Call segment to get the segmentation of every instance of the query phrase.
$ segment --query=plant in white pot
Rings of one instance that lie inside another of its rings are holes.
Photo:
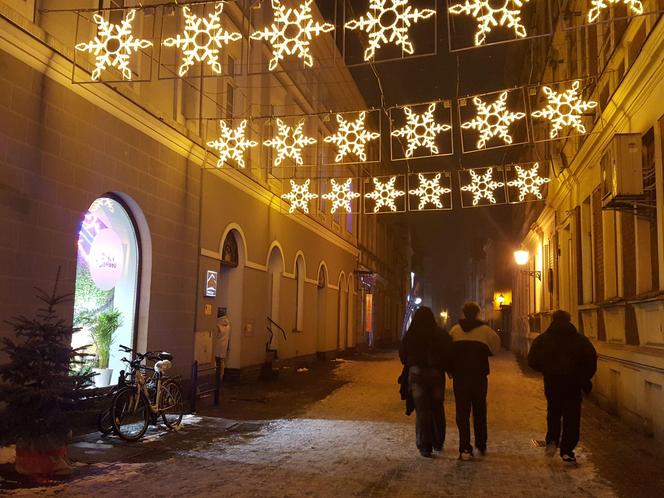
[[[97,368],[93,369],[97,374],[95,377],[95,385],[99,387],[109,386],[113,371],[109,366],[110,352],[113,341],[113,337],[118,328],[122,325],[122,314],[117,308],[102,312],[98,315],[94,321],[91,330],[91,336],[96,348],[97,354]]]
[[[76,412],[83,410],[80,403],[85,394],[85,388],[89,385],[92,373],[80,373],[81,360],[85,355],[82,348],[71,348],[71,338],[76,329],[56,315],[56,307],[71,300],[71,295],[62,296],[57,294],[58,277],[51,295],[39,290],[37,297],[45,304],[33,317],[17,316],[8,323],[14,328],[15,338],[1,338],[0,351],[4,352],[8,361],[0,366],[0,426],[0,444],[16,443],[16,470],[20,473],[37,477],[64,475],[71,473],[72,467],[67,457],[67,442]]]

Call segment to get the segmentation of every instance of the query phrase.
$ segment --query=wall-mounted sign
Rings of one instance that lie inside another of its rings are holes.
[[[109,228],[98,231],[91,244],[88,260],[91,277],[98,288],[105,291],[113,289],[123,273],[124,265],[124,254],[122,241],[115,231]]]
[[[205,297],[215,297],[217,292],[217,272],[212,270],[207,270],[206,278],[206,282]]]

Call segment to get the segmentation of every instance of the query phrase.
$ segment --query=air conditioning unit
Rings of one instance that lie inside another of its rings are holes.
[[[601,159],[601,183],[602,203],[603,207],[616,207],[629,202],[643,199],[643,182],[642,169],[641,134],[616,134],[606,148]]]

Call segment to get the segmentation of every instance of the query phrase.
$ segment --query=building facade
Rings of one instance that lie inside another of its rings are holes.
[[[175,6],[149,9],[160,2],[121,0],[0,0],[0,217],[2,221],[0,317],[5,318],[35,311],[34,286],[50,289],[59,266],[61,291],[75,294],[74,303],[60,310],[65,318],[76,318],[80,312],[119,309],[123,321],[115,336],[109,366],[117,373],[121,367],[118,343],[144,350],[167,350],[174,354],[176,372],[188,376],[192,362],[208,363],[213,360],[217,317],[227,315],[232,326],[227,370],[231,374],[257,371],[271,349],[281,358],[326,356],[367,343],[375,330],[379,337],[397,334],[401,324],[409,259],[408,240],[387,219],[369,215],[331,213],[328,200],[311,201],[309,212],[288,213],[289,205],[281,199],[286,179],[273,167],[274,151],[255,146],[246,153],[246,167],[215,167],[219,156],[206,144],[217,136],[217,120],[256,116],[264,118],[266,130],[249,130],[249,138],[257,142],[266,139],[274,117],[365,108],[365,104],[331,35],[323,34],[311,50],[326,63],[319,70],[266,71],[271,54],[265,44],[255,46],[250,59],[242,44],[224,46],[221,52],[222,75],[213,77],[207,74],[178,78],[167,72],[178,66],[174,55],[157,58],[141,53],[131,65],[136,81],[90,82],[90,64],[73,46],[95,36],[94,12],[111,22],[120,22],[132,7],[140,7],[135,21],[145,34],[181,27],[183,21]],[[245,34],[259,12],[234,3],[224,4],[222,26]],[[328,124],[321,118],[306,129],[321,140]],[[313,181],[313,192],[323,193],[323,179]],[[359,282],[360,274],[372,276],[369,286]],[[0,336],[13,333],[3,323]],[[89,337],[74,338],[75,343],[89,342]],[[265,71],[250,71],[261,62]]]
[[[611,4],[598,23],[588,23],[584,18],[591,4],[585,0],[564,2],[553,14],[557,28],[552,39],[534,43],[535,74],[544,82],[580,80],[596,104],[586,135],[573,135],[563,140],[541,144],[540,154],[553,160],[552,174],[545,203],[522,206],[520,245],[531,253],[527,268],[514,270],[512,345],[519,353],[526,354],[533,338],[547,328],[553,310],[561,308],[571,312],[575,325],[595,344],[599,359],[593,394],[600,404],[650,435],[664,438],[664,165],[664,25],[661,2],[644,0],[643,15],[630,15],[625,4]]]

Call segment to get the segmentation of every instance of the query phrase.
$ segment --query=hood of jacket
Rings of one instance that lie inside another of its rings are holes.
[[[486,325],[482,321],[475,319],[460,319],[459,322],[460,327],[461,327],[464,332],[470,332],[470,331],[483,325]]]
[[[574,335],[578,333],[576,327],[570,322],[560,321],[552,322],[548,329],[551,334],[560,335]]]

